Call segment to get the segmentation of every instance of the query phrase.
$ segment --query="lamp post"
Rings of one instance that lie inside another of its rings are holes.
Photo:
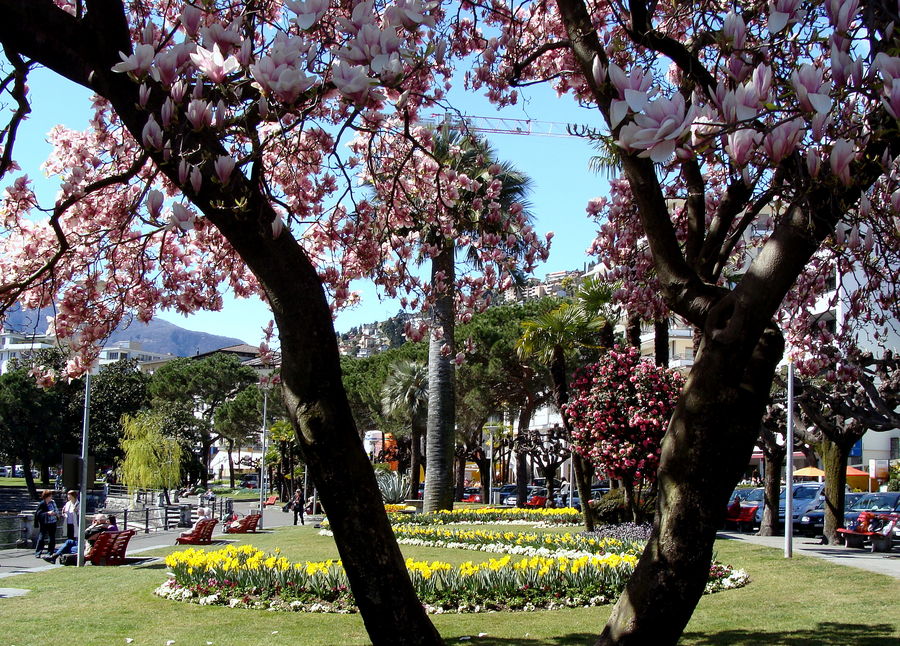
[[[786,559],[792,557],[793,505],[793,448],[794,442],[793,421],[794,395],[793,380],[794,366],[792,358],[789,358],[787,376],[788,382],[787,386],[786,437],[786,472],[784,542],[784,555]]]
[[[262,391],[264,399],[263,403],[262,424],[262,450],[260,462],[260,476],[259,480],[260,492],[260,516],[258,524],[259,529],[263,527],[263,521],[265,505],[266,487],[266,467],[265,462],[267,447],[267,404],[268,392],[272,385],[268,376],[261,376],[259,386]]]

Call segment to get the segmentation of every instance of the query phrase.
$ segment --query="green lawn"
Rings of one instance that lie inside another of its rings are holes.
[[[133,646],[160,645],[174,639],[176,646],[203,644],[253,646],[302,645],[355,646],[369,643],[360,616],[269,612],[209,607],[173,602],[155,597],[151,591],[165,579],[165,565],[158,563],[142,567],[66,568],[2,579],[0,586],[31,589],[26,597],[0,599],[1,645],[40,646],[57,639],[79,646],[124,644],[127,637],[133,639]],[[703,597],[681,643],[693,645],[827,645],[882,646],[900,641],[900,581],[802,556],[786,561],[779,550],[722,540],[717,546],[719,560],[750,571],[753,582],[747,587]],[[471,635],[471,643],[499,646],[590,645],[604,623],[612,606],[590,609],[436,616],[432,618],[449,645]],[[296,560],[318,560],[337,557],[333,541],[307,526],[279,528],[271,533],[246,537],[246,541],[265,550],[279,547],[287,557]],[[437,559],[454,562],[487,560],[491,555],[480,552],[404,547],[404,553],[417,559]],[[53,625],[46,630],[38,629],[41,611]]]

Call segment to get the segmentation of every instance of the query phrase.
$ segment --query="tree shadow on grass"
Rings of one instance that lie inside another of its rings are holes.
[[[824,622],[818,624],[814,630],[778,631],[734,629],[710,633],[683,633],[682,642],[695,646],[883,646],[900,643],[896,626],[889,624],[851,624]],[[599,635],[595,633],[571,633],[545,639],[482,637],[473,636],[462,642],[482,646],[589,646],[595,643]]]
[[[527,637],[505,638],[487,636],[481,637],[473,636],[468,640],[457,642],[457,639],[448,639],[448,643],[476,644],[480,646],[508,646],[512,645],[519,646],[589,646],[597,641],[599,633],[586,633],[582,632],[556,636],[551,638],[541,639],[532,639]]]
[[[752,630],[740,629],[721,631],[713,633],[684,633],[683,638],[688,643],[698,646],[757,646],[763,644],[770,646],[817,646],[821,645],[836,646],[883,646],[900,643],[897,627],[891,624],[854,624],[821,622],[813,630],[781,631]]]

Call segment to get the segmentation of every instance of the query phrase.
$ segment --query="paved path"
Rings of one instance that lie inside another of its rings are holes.
[[[0,579],[28,572],[38,572],[61,566],[50,564],[34,556],[33,549],[22,549],[0,550]],[[129,542],[127,552],[129,556],[138,555],[151,550],[173,546],[178,535],[186,529],[179,528],[168,531],[154,531],[145,534],[140,530]],[[263,530],[276,527],[293,524],[293,512],[283,513],[280,505],[265,508],[263,519]],[[236,502],[235,509],[241,516],[258,509],[258,502]],[[306,523],[321,521],[321,516],[306,517]],[[213,539],[223,537],[218,525]],[[0,597],[5,596],[0,587]]]
[[[887,575],[900,579],[900,547],[895,543],[893,551],[884,553],[871,553],[868,549],[848,548],[841,545],[822,545],[818,539],[794,536],[792,544],[792,553],[821,558],[834,563]],[[769,536],[765,537],[736,532],[718,532],[719,538],[733,539],[770,547],[777,549],[784,553],[784,536]]]

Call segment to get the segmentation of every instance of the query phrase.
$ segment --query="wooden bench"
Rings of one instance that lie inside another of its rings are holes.
[[[740,504],[729,506],[726,513],[725,520],[726,525],[733,522],[737,527],[739,531],[743,531],[746,525],[751,531],[755,523],[758,506],[742,506]]]
[[[176,538],[176,544],[205,545],[211,544],[213,530],[219,519],[204,519],[199,522],[195,529],[185,535]]]
[[[120,565],[126,563],[126,550],[131,537],[135,535],[136,530],[125,530],[117,532],[104,532],[98,535],[90,550],[86,555],[86,560],[93,565],[103,566],[108,565]]]
[[[225,533],[256,533],[256,529],[261,516],[260,514],[250,514],[237,521],[238,525],[226,525],[224,529]]]
[[[843,536],[846,546],[852,548],[863,548],[865,541],[869,539],[871,552],[889,552],[892,548],[894,530],[900,520],[900,514],[892,514],[876,513],[863,511],[859,514],[857,527],[852,529],[838,528],[837,532]],[[876,519],[885,520],[884,526],[877,531],[873,531],[870,527],[871,522]]]
[[[263,502],[264,506],[270,506],[275,505],[278,501],[280,496],[276,495],[271,495]]]

